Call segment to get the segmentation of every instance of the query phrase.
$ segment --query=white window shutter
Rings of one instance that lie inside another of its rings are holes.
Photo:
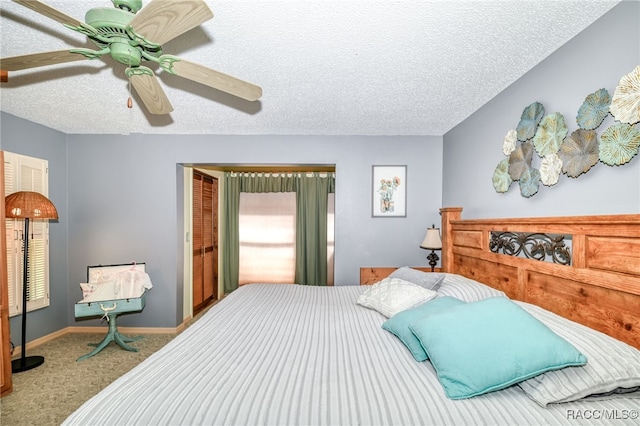
[[[31,311],[49,305],[49,270],[48,266],[49,254],[49,225],[47,220],[31,219],[29,223],[29,281],[27,310]],[[48,196],[48,177],[47,173],[48,161],[40,159],[5,152],[5,191],[6,195],[19,191],[33,191]],[[22,313],[23,241],[24,220],[18,219],[7,219],[7,255],[9,290],[10,316]]]
[[[20,268],[15,259],[17,259],[21,251],[16,241],[19,237],[20,230],[16,228],[16,219],[6,219],[6,248],[8,287],[8,295],[9,311],[11,316],[15,315],[21,312],[20,299],[17,295],[19,289],[16,289],[16,277],[19,272],[16,267]],[[15,155],[5,151],[4,160],[4,167],[5,173],[4,178],[5,192],[6,196],[15,191],[16,184],[15,181]]]
[[[20,285],[14,277],[19,276],[21,267],[19,262],[15,262],[21,255],[20,242],[18,235],[20,231],[15,228],[15,219],[6,219],[6,236],[7,240],[6,249],[7,260],[8,294],[9,311],[10,315],[15,315],[21,312],[20,308],[21,300],[19,293]],[[17,283],[18,288],[15,287]]]

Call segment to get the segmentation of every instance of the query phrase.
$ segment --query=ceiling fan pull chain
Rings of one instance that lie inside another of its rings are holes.
[[[132,109],[132,105],[131,88],[131,82],[132,81],[128,80],[128,87],[129,95],[127,101],[127,107],[130,109]],[[129,58],[129,67],[131,67],[131,61]],[[129,49],[130,54],[131,53],[131,49]]]

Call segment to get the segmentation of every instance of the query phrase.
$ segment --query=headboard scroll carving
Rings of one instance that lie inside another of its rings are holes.
[[[490,235],[489,250],[494,253],[499,253],[512,256],[523,256],[526,258],[542,261],[549,261],[563,265],[571,265],[571,249],[565,244],[565,239],[571,240],[571,235],[551,235],[539,233],[511,232],[500,232],[492,231]]]

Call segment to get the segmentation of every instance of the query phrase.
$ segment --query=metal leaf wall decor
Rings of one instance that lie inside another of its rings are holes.
[[[545,156],[542,160],[539,171],[540,171],[540,179],[542,183],[546,186],[550,186],[554,185],[559,181],[559,177],[562,170],[562,161],[556,152]]]
[[[508,172],[512,180],[519,180],[523,173],[529,169],[531,165],[533,154],[533,148],[530,142],[523,142],[510,155],[508,165]]]
[[[612,98],[606,88],[601,88],[586,96],[576,115],[576,123],[579,128],[568,135],[569,129],[562,114],[557,112],[545,116],[545,107],[539,102],[533,102],[523,110],[516,130],[509,130],[502,143],[502,152],[509,158],[499,161],[492,177],[493,188],[499,193],[507,192],[513,181],[519,181],[520,192],[523,197],[530,198],[538,192],[540,181],[546,186],[552,186],[559,183],[562,172],[573,179],[587,172],[599,162],[612,166],[624,165],[632,160],[640,151],[640,130],[637,126],[640,122],[640,64],[631,71],[621,78]],[[599,136],[596,130],[610,113],[619,122],[610,126]],[[534,166],[533,159],[534,151],[538,154],[540,161],[539,169]]]
[[[561,114],[556,112],[548,115],[543,118],[533,138],[533,143],[537,153],[542,157],[551,154],[557,153],[568,131],[564,118]]]
[[[534,195],[538,192],[540,180],[540,171],[534,168],[530,168],[523,173],[519,181],[520,190],[522,196],[528,198]]]
[[[560,148],[559,156],[563,163],[562,170],[568,176],[574,178],[587,171],[599,161],[599,142],[597,137],[597,133],[593,130],[588,130],[578,129],[565,139]]]
[[[508,131],[508,132],[505,136],[504,140],[503,141],[503,153],[508,156],[516,149],[517,141],[517,134],[516,130],[512,129]]]
[[[576,119],[577,124],[581,129],[592,130],[600,126],[605,117],[609,114],[611,99],[611,97],[606,89],[602,88],[586,97],[585,101],[579,109]]]
[[[628,74],[622,77],[614,93],[611,106],[611,113],[617,120],[623,123],[632,124],[640,122],[640,65]]]
[[[512,180],[509,174],[509,160],[506,158],[499,162],[494,172],[492,180],[493,185],[496,192],[501,193],[507,192],[512,182]]]
[[[599,157],[602,162],[609,165],[621,165],[630,161],[638,152],[640,145],[640,132],[633,126],[623,123],[619,123],[610,127],[602,134],[599,147]]]
[[[517,127],[517,137],[519,141],[526,141],[532,138],[535,134],[537,128],[545,112],[544,106],[538,102],[534,102],[525,108],[521,115],[521,119]]]

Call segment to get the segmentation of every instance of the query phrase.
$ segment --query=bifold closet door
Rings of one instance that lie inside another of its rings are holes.
[[[193,179],[193,296],[193,309],[195,313],[211,301],[217,299],[218,276],[217,272],[218,204],[218,179],[194,172]]]

